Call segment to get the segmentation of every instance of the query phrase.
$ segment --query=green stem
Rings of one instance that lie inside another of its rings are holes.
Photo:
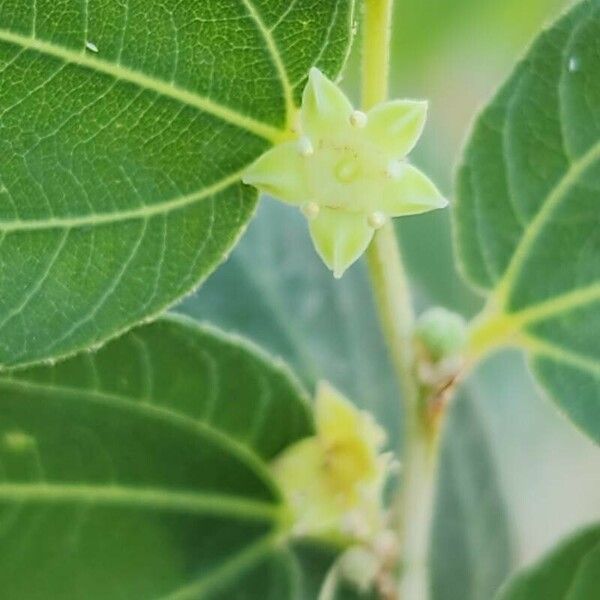
[[[412,339],[414,316],[408,280],[404,267],[393,224],[389,222],[377,232],[366,254],[371,281],[383,331],[391,354],[392,360],[403,394],[404,402],[416,410],[418,391],[414,376],[414,357]]]
[[[432,440],[417,413],[405,409],[405,434],[402,476],[402,487],[400,496],[399,517],[401,557],[401,564],[399,594],[401,600],[410,600],[415,599],[424,600],[429,597],[429,545],[433,520],[437,473],[438,451],[437,436]]]
[[[362,83],[362,99],[363,107],[367,110],[376,104],[386,100],[388,95],[389,75],[389,51],[391,39],[391,24],[393,0],[364,0]]]
[[[429,542],[434,506],[439,427],[442,419],[430,419],[426,400],[417,378],[417,369],[412,340],[414,317],[409,285],[393,225],[389,223],[377,232],[367,254],[367,262],[382,327],[399,381],[404,405],[404,440],[402,482],[398,504],[398,526],[401,550],[401,572],[399,588],[401,600],[425,599],[428,595],[428,566]],[[363,106],[365,110],[388,98],[389,56],[393,0],[364,0],[363,55]]]

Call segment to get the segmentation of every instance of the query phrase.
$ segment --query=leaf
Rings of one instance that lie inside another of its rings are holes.
[[[432,541],[431,574],[431,600],[490,600],[509,572],[514,559],[513,545],[510,533],[510,525],[506,507],[504,503],[486,430],[471,394],[463,393],[454,400],[443,444]]]
[[[107,340],[141,320],[156,315],[198,285],[230,251],[253,213],[257,193],[239,182],[239,174],[264,151],[288,132],[309,68],[314,65],[332,76],[339,72],[351,38],[353,0],[327,2],[252,0],[166,0],[162,3],[137,0],[74,3],[70,0],[30,0],[0,4],[0,153],[0,367],[29,364],[43,359],[61,357]]]
[[[172,317],[133,331],[94,354],[86,353],[52,367],[40,367],[0,377],[0,584],[4,596],[12,600],[127,599],[268,598],[299,598],[300,581],[297,560],[285,543],[287,511],[267,468],[267,462],[289,444],[313,432],[311,414],[304,395],[286,369],[247,344],[180,318]]]
[[[176,309],[199,318],[207,318],[225,328],[236,330],[257,340],[271,351],[283,355],[310,387],[319,379],[328,379],[358,404],[372,411],[388,431],[389,445],[401,451],[401,421],[399,395],[381,336],[364,263],[360,262],[349,270],[342,280],[334,281],[313,251],[303,218],[299,213],[265,198],[245,237],[224,267],[200,290]],[[480,417],[467,398],[452,408],[458,412],[451,418],[447,429],[434,535],[433,575],[437,600],[484,598],[488,600],[490,596],[460,596],[460,592],[476,585],[483,595],[489,589],[491,594],[513,562],[509,523],[503,496],[497,480],[497,470]],[[470,579],[463,579],[468,568]],[[441,595],[444,587],[448,595]]]
[[[497,600],[591,600],[596,597],[600,586],[600,525],[595,525],[581,531],[570,537],[534,566],[524,570],[509,582],[497,596]]]
[[[474,354],[500,343],[518,343],[529,351],[536,376],[566,415],[596,441],[600,442],[600,234],[600,0],[588,0],[577,5],[553,27],[542,34],[475,125],[458,178],[458,201],[455,212],[456,237],[463,268],[469,280],[489,297],[486,316],[473,333]]]

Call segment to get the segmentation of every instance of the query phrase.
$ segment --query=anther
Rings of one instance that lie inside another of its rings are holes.
[[[368,118],[366,114],[361,111],[356,110],[351,113],[350,118],[350,124],[355,127],[359,128],[363,128],[366,126]]]
[[[402,173],[402,163],[397,160],[391,160],[388,164],[386,170],[386,176],[392,179],[398,179]]]
[[[382,227],[386,222],[386,216],[381,212],[372,212],[368,217],[368,225],[374,229],[378,229]]]
[[[319,205],[316,202],[312,201],[308,202],[301,207],[302,212],[307,219],[313,220],[319,215],[320,209]]]
[[[298,151],[301,155],[305,157],[312,156],[314,153],[314,149],[312,144],[309,138],[305,137],[301,137],[298,141],[297,148],[298,146]]]

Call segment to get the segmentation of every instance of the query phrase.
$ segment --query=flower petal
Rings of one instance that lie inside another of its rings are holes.
[[[392,217],[417,214],[440,208],[446,207],[448,203],[431,180],[418,169],[407,163],[402,163],[399,167],[397,175],[387,180],[383,187],[381,199],[378,203],[377,209]]]
[[[316,436],[304,439],[289,446],[276,458],[272,466],[274,475],[279,487],[283,492],[293,513],[294,523],[294,533],[299,536],[308,535],[325,535],[337,529],[341,514],[346,507],[343,502],[341,507],[339,498],[332,494],[328,480],[323,470],[323,450]]]
[[[310,71],[308,82],[304,90],[301,111],[301,124],[303,133],[316,140],[328,135],[334,134],[338,131],[350,127],[350,117],[353,111],[351,103],[337,85],[332,82],[319,70],[313,67]]]
[[[351,487],[358,481],[366,481],[379,472],[378,451],[385,441],[385,434],[369,412],[360,410],[328,383],[322,382],[317,389],[315,405],[315,419],[318,438],[330,458],[331,474],[342,488]]]
[[[359,424],[361,413],[349,400],[327,382],[320,382],[317,388],[315,398],[315,420],[318,436],[327,444],[335,446],[341,441],[355,438],[360,435]]]
[[[421,135],[426,121],[428,103],[423,101],[397,100],[383,103],[376,106],[367,113],[368,121],[365,130],[365,134],[371,142],[378,146],[392,157],[403,158],[413,149]]]
[[[261,191],[269,194],[280,200],[294,205],[301,204],[310,200],[310,194],[305,174],[307,157],[301,155],[296,142],[287,142],[275,146],[257,159],[243,174],[242,181],[249,185],[253,185]]]
[[[379,453],[384,434],[370,413],[360,410],[329,384],[320,383],[317,390],[315,405],[316,435],[299,441],[285,449],[272,463],[273,473],[291,508],[294,521],[293,532],[297,535],[345,540],[362,540],[373,539],[381,532],[385,521],[382,493],[389,471],[389,456]]]
[[[324,262],[333,272],[335,278],[340,278],[348,267],[356,261],[367,248],[372,238],[374,231],[368,224],[366,216],[360,213],[353,213],[339,209],[321,208],[318,216],[309,222],[311,236],[316,249]]]
[[[349,400],[329,383],[322,381],[317,388],[315,398],[315,418],[317,435],[326,446],[339,447],[350,442],[363,444],[371,450],[374,457],[386,441],[386,434],[369,412],[359,409]]]

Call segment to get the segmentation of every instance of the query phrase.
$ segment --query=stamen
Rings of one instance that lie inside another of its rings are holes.
[[[312,156],[314,153],[314,149],[312,144],[309,138],[305,137],[301,137],[298,141],[298,151],[301,155],[305,157]]]
[[[397,160],[391,160],[388,164],[386,170],[386,176],[392,179],[395,179],[399,178],[403,170],[403,166],[401,162]]]
[[[368,217],[368,224],[374,229],[378,229],[382,227],[386,222],[386,215],[379,211],[371,213]]]
[[[350,124],[355,127],[359,128],[363,128],[366,126],[368,119],[367,115],[363,111],[354,110],[350,116]]]
[[[316,202],[312,201],[308,202],[301,207],[301,210],[305,217],[310,220],[313,220],[319,215],[320,209],[319,205]]]

